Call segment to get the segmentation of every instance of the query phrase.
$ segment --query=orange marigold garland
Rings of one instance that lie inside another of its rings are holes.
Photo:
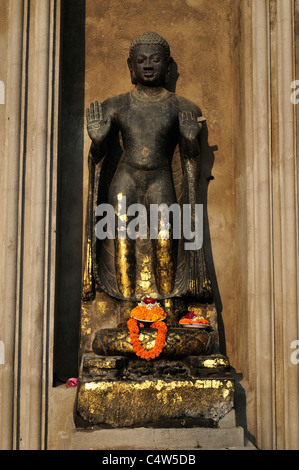
[[[136,307],[131,311],[131,317],[133,317],[141,321],[156,321],[161,320],[165,318],[165,313],[163,309],[159,306],[156,306],[149,309],[148,307],[144,305],[140,305]]]
[[[166,342],[167,327],[165,323],[161,320],[165,319],[166,315],[164,311],[156,301],[155,299],[146,298],[131,311],[131,317],[127,323],[130,334],[130,339],[134,350],[137,356],[148,361],[157,357],[161,354]],[[148,350],[144,349],[139,339],[139,328],[137,320],[142,321],[153,321],[150,327],[158,330],[155,345],[152,349]]]
[[[158,330],[155,346],[149,350],[145,350],[142,345],[139,339],[139,329],[138,324],[136,319],[130,318],[127,323],[130,333],[130,339],[135,352],[137,356],[148,361],[157,357],[160,355],[165,345],[166,340],[167,328],[166,324],[162,321],[157,321],[151,324],[150,327]]]

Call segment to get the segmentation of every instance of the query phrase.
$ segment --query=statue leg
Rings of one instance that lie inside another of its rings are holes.
[[[134,195],[136,195],[135,185],[127,166],[122,165],[118,167],[109,190],[109,202],[113,205],[116,216],[115,260],[115,269],[117,282],[119,290],[124,299],[129,299],[134,296],[136,280],[135,263],[135,242],[128,237],[122,228],[126,226],[127,222],[126,208],[133,203]]]
[[[134,245],[131,240],[123,239],[116,239],[115,245],[116,255],[116,276],[119,289],[122,295],[125,299],[129,299],[134,296],[135,288],[135,280],[136,276],[135,271],[135,254]]]
[[[155,261],[155,268],[156,284],[160,294],[166,297],[172,293],[174,287],[175,277],[175,264],[176,254],[175,245],[173,239],[173,216],[172,212],[168,212],[169,217],[165,218],[162,213],[159,213],[157,238],[153,240],[153,244]],[[176,202],[176,198],[170,171],[168,170],[159,170],[155,176],[154,180],[150,185],[147,192],[147,204],[155,204],[159,205],[164,204],[169,207]]]

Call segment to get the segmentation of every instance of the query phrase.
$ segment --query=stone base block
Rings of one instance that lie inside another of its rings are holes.
[[[61,448],[64,450],[129,450],[174,450],[184,451],[185,450],[222,450],[226,449],[235,450],[256,450],[254,446],[249,443],[245,443],[243,427],[235,427],[230,429],[213,429],[199,428],[193,429],[163,428],[159,429],[141,428],[130,429],[126,428],[120,429],[111,429],[99,430],[95,429],[90,432],[75,429],[70,436],[62,436]]]
[[[156,380],[104,380],[80,382],[78,387],[76,425],[82,427],[94,426],[116,428],[148,426],[153,427],[183,427],[198,426],[214,428],[218,426],[219,421],[233,409],[234,403],[234,382],[230,379],[212,378],[214,379]]]

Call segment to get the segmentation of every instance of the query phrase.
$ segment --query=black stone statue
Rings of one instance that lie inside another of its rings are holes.
[[[89,193],[87,227],[87,249],[82,298],[86,300],[94,298],[96,285],[114,299],[137,301],[146,296],[164,299],[191,297],[207,302],[211,300],[212,291],[202,246],[186,250],[183,230],[181,238],[174,236],[174,226],[177,221],[176,212],[169,212],[170,218],[166,224],[160,213],[156,227],[156,236],[151,238],[149,216],[152,207],[163,205],[183,208],[190,204],[191,210],[191,230],[195,229],[195,204],[200,204],[199,189],[202,155],[206,143],[202,136],[207,126],[199,108],[194,103],[166,89],[173,61],[168,43],[156,33],[148,32],[136,38],[131,44],[128,62],[132,83],[136,86],[132,91],[112,97],[101,103],[93,102],[87,112],[87,128],[91,143],[89,155]],[[136,213],[124,210],[123,204],[128,208],[144,207],[146,211],[146,226],[147,236],[123,236],[122,229],[136,219]],[[110,227],[115,228],[114,236],[105,238],[97,236],[96,229],[100,220],[110,221],[106,213],[97,210],[112,206],[115,219]]]

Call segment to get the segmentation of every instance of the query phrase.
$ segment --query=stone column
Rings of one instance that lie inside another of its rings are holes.
[[[23,23],[23,0],[12,0],[7,13],[9,18],[7,36],[7,56],[6,93],[5,108],[1,110],[4,114],[3,137],[1,148],[0,196],[1,239],[0,258],[0,325],[1,337],[5,354],[5,364],[0,366],[0,449],[12,449],[13,427],[14,369],[14,343],[16,296],[16,285],[17,275],[16,271],[18,234],[18,209],[19,187],[20,134],[21,124],[20,117],[21,101],[22,61]]]
[[[296,122],[295,107],[291,101],[291,82],[295,80],[294,27],[294,1],[290,0],[271,1],[271,56],[272,126],[271,148],[272,154],[273,252],[273,298],[274,322],[275,392],[276,396],[275,407],[276,422],[275,443],[277,449],[298,449],[299,441],[299,365],[291,362],[291,343],[299,339],[298,318],[298,188],[298,166],[296,151]]]
[[[270,77],[269,56],[270,52],[269,33],[269,20],[268,1],[253,0],[252,5],[252,84],[253,88],[252,103],[252,140],[253,144],[249,178],[252,192],[247,194],[248,214],[248,249],[249,281],[248,286],[250,325],[252,338],[255,338],[255,350],[252,355],[252,365],[255,369],[255,387],[257,412],[256,421],[256,437],[259,444],[262,448],[273,448],[274,407],[275,399],[273,384],[274,361],[273,334],[272,242],[271,159],[270,137],[271,133],[270,96]]]
[[[1,199],[7,229],[2,241],[6,255],[3,259],[1,269],[1,289],[4,294],[1,298],[6,315],[7,334],[5,342],[11,350],[6,351],[9,374],[6,385],[12,398],[5,397],[3,402],[8,411],[6,437],[6,448],[25,449],[42,449],[46,447],[49,379],[51,375],[55,253],[56,176],[56,156],[58,96],[58,85],[57,62],[59,51],[59,24],[60,2],[56,0],[12,0],[10,4],[11,62],[8,68],[13,82],[9,82],[8,111],[14,119],[7,128],[5,154],[5,172],[2,177],[5,194]]]
[[[246,393],[248,430],[256,437],[257,445],[263,449],[297,449],[299,444],[298,431],[298,365],[291,363],[291,343],[299,338],[298,319],[298,171],[296,159],[296,124],[294,107],[291,102],[291,83],[294,79],[294,0],[254,0],[240,2],[242,13],[241,28],[243,39],[240,67],[240,82],[243,93],[243,115],[242,144],[238,143],[239,154],[237,187],[240,195],[239,242],[241,279],[239,280],[240,294],[240,353],[239,367],[244,373],[244,386]]]

